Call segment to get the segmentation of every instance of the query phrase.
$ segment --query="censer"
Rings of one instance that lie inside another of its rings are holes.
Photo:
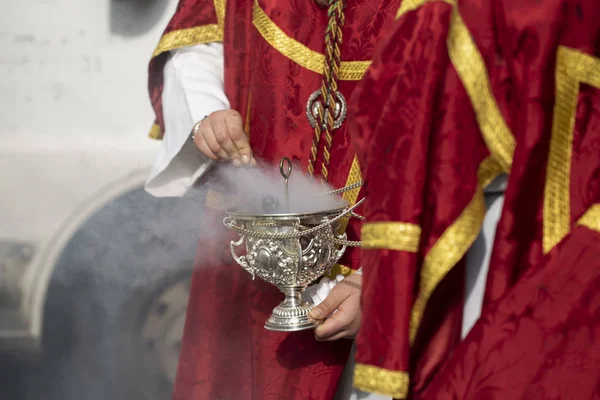
[[[359,246],[361,242],[347,241],[345,232],[338,232],[342,219],[354,216],[353,210],[361,204],[362,200],[351,206],[344,200],[340,206],[315,212],[293,213],[289,212],[289,199],[288,180],[292,171],[292,164],[288,157],[283,157],[278,168],[284,180],[285,200],[285,210],[272,209],[262,213],[245,213],[235,209],[229,209],[223,222],[226,227],[239,233],[239,239],[230,242],[231,253],[235,261],[255,278],[257,276],[265,281],[274,285],[285,295],[285,300],[276,306],[265,324],[266,329],[274,331],[299,331],[316,327],[321,323],[308,317],[314,303],[303,301],[301,296],[306,287],[331,269],[343,255],[347,246]],[[323,195],[338,194],[361,186],[362,181],[353,185],[321,194]],[[245,255],[237,255],[236,247],[245,247]]]

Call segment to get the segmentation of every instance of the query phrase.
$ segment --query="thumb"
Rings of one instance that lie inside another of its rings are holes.
[[[239,154],[240,154],[241,159],[243,164],[249,164],[253,159],[253,153],[251,148],[247,139],[243,140],[240,140],[235,143]]]
[[[317,306],[312,309],[310,313],[310,317],[316,320],[322,319],[326,318],[333,313],[348,296],[348,294],[342,290],[339,290],[337,286],[332,289],[332,290],[326,298]]]
[[[243,164],[249,164],[253,159],[253,153],[249,141],[248,136],[245,134],[241,117],[238,112],[234,112],[230,119],[227,120],[227,124],[229,131],[230,137],[237,149],[237,152]]]

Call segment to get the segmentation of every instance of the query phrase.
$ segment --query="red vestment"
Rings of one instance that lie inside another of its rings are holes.
[[[312,1],[296,0],[231,0],[225,4],[224,0],[181,0],[177,11],[167,28],[150,64],[150,93],[157,116],[153,134],[159,138],[164,127],[161,108],[162,72],[168,50],[199,43],[223,40],[225,59],[225,90],[232,107],[242,113],[254,154],[270,163],[277,163],[285,155],[307,168],[313,133],[305,115],[305,106],[310,95],[320,87],[323,68],[324,38],[328,12]],[[174,399],[264,400],[269,399],[330,399],[335,392],[352,343],[348,340],[326,343],[315,342],[312,331],[282,333],[265,331],[263,325],[274,306],[283,299],[276,287],[258,280],[251,281],[250,276],[232,261],[224,235],[220,235],[220,242],[202,241],[193,278]],[[346,5],[338,89],[348,99],[369,64],[376,40],[392,20],[400,0],[358,0]],[[333,135],[328,182],[339,188],[358,181],[361,177],[344,123]],[[333,273],[349,273],[358,267],[359,252],[349,249]],[[347,229],[349,239],[357,239],[359,226],[354,220]],[[359,197],[358,189],[344,194],[351,204]],[[223,216],[216,210],[211,217],[217,222],[211,226],[219,226]]]
[[[546,399],[597,398],[600,394],[600,275],[598,271],[600,250],[600,44],[600,11],[593,1],[487,1],[477,0],[419,1],[403,1],[396,26],[379,48],[373,64],[351,99],[351,129],[366,183],[363,213],[367,218],[362,230],[363,250],[363,321],[357,340],[355,385],[362,389],[384,393],[400,398],[451,399],[539,398]],[[509,174],[505,201],[494,244],[482,317],[462,344],[458,337],[463,282],[459,280],[464,256],[480,230],[485,212],[482,189],[501,173]]]

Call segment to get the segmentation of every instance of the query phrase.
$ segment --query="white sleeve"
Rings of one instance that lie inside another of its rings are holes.
[[[301,294],[304,301],[312,301],[315,306],[319,305],[326,298],[337,283],[344,279],[344,275],[337,275],[335,279],[331,281],[328,277],[323,277],[317,284],[307,287],[305,291]]]
[[[312,301],[314,304],[316,306],[322,302],[328,296],[331,291],[340,281],[344,279],[344,275],[337,275],[335,279],[331,280],[326,277],[324,277],[316,284],[308,287],[303,293],[303,301]],[[362,275],[362,267],[355,272],[356,275]]]
[[[213,112],[230,108],[229,102],[224,92],[224,66],[223,47],[221,43],[209,43],[184,48],[172,51],[164,69],[164,85],[162,95],[162,104],[165,127],[165,134],[155,162],[145,186],[147,192],[157,197],[172,197],[183,196],[196,180],[212,166],[213,161],[201,153],[195,146],[190,138],[191,129],[195,123]]]

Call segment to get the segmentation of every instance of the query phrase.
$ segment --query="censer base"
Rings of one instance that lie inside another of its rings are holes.
[[[263,327],[271,331],[287,332],[300,331],[309,329],[313,329],[320,325],[323,321],[316,321],[309,317],[309,313],[314,306],[313,302],[303,302],[301,299],[301,294],[304,290],[304,286],[277,286],[286,295],[286,299],[275,308]]]

